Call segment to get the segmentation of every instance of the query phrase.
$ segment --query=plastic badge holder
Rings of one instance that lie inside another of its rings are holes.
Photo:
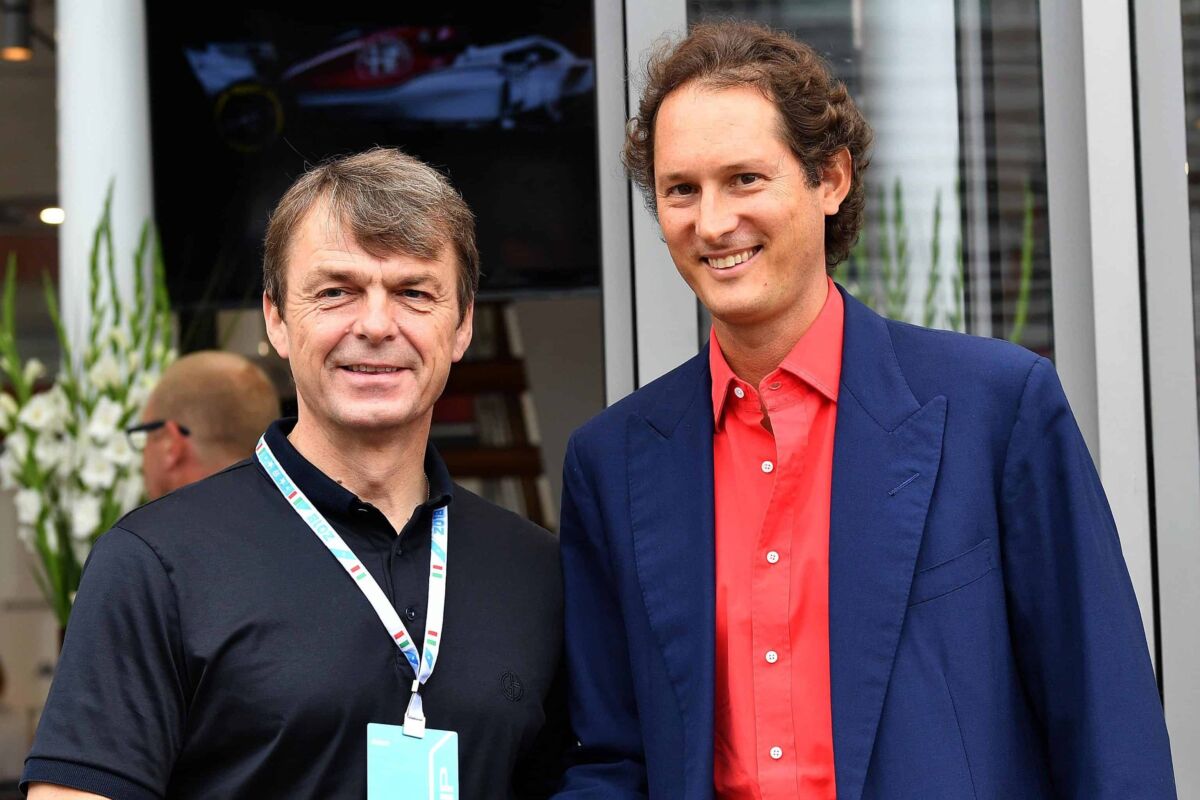
[[[401,726],[370,723],[367,727],[368,760],[367,769],[368,800],[459,800],[458,751],[458,736],[456,732],[427,729],[423,738],[406,737]]]

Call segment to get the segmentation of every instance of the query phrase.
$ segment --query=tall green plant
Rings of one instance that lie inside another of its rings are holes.
[[[935,193],[933,216],[933,226],[930,248],[930,268],[928,282],[924,300],[924,312],[922,322],[925,327],[931,327],[935,324],[938,310],[937,295],[941,277],[940,272],[940,263],[941,243],[940,239],[941,217],[941,190]]]
[[[110,186],[90,250],[88,295],[91,318],[81,352],[75,353],[65,330],[52,281],[44,280],[45,300],[60,343],[62,360],[52,385],[45,392],[35,392],[35,386],[46,370],[35,358],[22,362],[16,340],[16,258],[10,254],[0,304],[0,371],[8,380],[12,393],[0,392],[0,430],[5,434],[4,451],[0,458],[0,486],[16,492],[18,535],[35,558],[35,577],[62,625],[66,625],[84,561],[95,539],[142,499],[143,489],[136,456],[122,430],[136,418],[163,369],[174,357],[168,297],[160,248],[148,222],[143,226],[134,258],[135,286],[131,305],[122,302],[116,278],[116,257],[112,231]],[[144,279],[148,258],[151,280]]]
[[[909,277],[910,259],[902,182],[897,178],[893,187],[893,199],[891,212],[892,238],[894,246],[894,267],[888,271],[890,280],[885,283],[885,308],[887,316],[894,319],[904,319],[906,314],[909,294]]]
[[[1014,343],[1020,343],[1023,336],[1028,314],[1033,268],[1035,242],[1034,237],[1034,196],[1028,181],[1024,184],[1024,199],[1022,237],[1020,260],[1020,273],[1017,297],[1015,303],[1013,325],[1007,338]]]

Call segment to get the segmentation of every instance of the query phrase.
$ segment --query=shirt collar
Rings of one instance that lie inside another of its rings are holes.
[[[347,514],[364,505],[360,498],[324,473],[298,452],[287,437],[296,424],[296,418],[285,418],[273,422],[264,434],[265,440],[281,466],[296,485],[323,514]],[[450,504],[453,494],[453,483],[446,466],[431,442],[425,447],[424,470],[429,482],[429,497],[421,508],[432,508]]]
[[[779,367],[808,384],[831,401],[837,402],[842,358],[844,302],[836,286],[831,279],[827,278],[828,287],[826,300],[818,316],[785,357]],[[714,328],[710,334],[709,363],[712,382],[712,404],[715,424],[719,428],[733,383],[739,380],[727,363],[722,351]]]

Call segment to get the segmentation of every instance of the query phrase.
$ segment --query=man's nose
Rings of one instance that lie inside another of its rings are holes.
[[[738,225],[738,217],[733,200],[724,196],[718,191],[703,192],[698,208],[696,226],[697,235],[705,242],[715,242],[735,230]]]
[[[371,342],[381,342],[393,338],[396,334],[396,323],[386,293],[368,292],[359,308],[359,312],[356,317],[353,331],[356,336]]]

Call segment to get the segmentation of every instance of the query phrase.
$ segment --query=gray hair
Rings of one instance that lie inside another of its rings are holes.
[[[473,215],[461,196],[444,176],[423,162],[393,148],[376,147],[361,153],[333,158],[307,171],[291,186],[278,203],[267,226],[263,267],[264,291],[283,317],[286,292],[287,255],[296,230],[312,210],[323,203],[360,248],[378,259],[400,254],[431,260],[438,258],[449,244],[454,250],[458,264],[457,291],[460,323],[478,290],[480,266]]]

